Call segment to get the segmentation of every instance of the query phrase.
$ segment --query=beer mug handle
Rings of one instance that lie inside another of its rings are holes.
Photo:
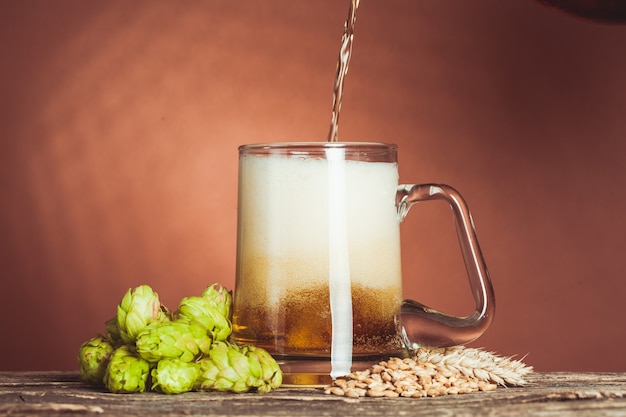
[[[432,309],[416,301],[408,300],[403,301],[399,318],[400,329],[404,343],[410,350],[423,346],[433,346],[442,347],[460,345],[471,342],[484,333],[492,321],[495,310],[495,297],[486,266],[479,245],[470,211],[462,196],[453,188],[444,184],[404,184],[397,187],[396,202],[400,222],[404,219],[412,205],[418,202],[433,200],[446,200],[453,211],[459,241],[472,292],[476,305],[475,311],[467,317],[452,316]]]

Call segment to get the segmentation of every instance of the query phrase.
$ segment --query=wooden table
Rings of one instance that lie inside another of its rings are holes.
[[[153,393],[131,394],[113,394],[84,384],[74,372],[0,372],[0,416],[177,416],[363,416],[383,415],[404,416],[476,416],[499,415],[546,416],[565,415],[588,416],[626,416],[626,373],[535,373],[529,378],[530,384],[523,388],[499,388],[494,391],[430,398],[348,398],[325,394],[319,389],[293,389],[281,388],[269,394],[191,393],[172,395]]]

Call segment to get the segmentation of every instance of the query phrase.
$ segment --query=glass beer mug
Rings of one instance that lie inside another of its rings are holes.
[[[391,144],[348,142],[320,142],[316,143],[284,143],[243,145],[239,149],[237,268],[233,312],[233,341],[239,344],[252,344],[265,349],[276,358],[283,372],[284,385],[325,385],[335,378],[372,365],[391,356],[405,356],[407,351],[421,345],[442,346],[464,344],[480,336],[490,324],[494,311],[494,294],[466,203],[454,189],[442,184],[398,185],[397,147]],[[412,300],[403,300],[400,249],[400,224],[414,203],[441,198],[448,202],[453,211],[463,256],[476,305],[475,312],[467,317],[456,317],[436,311]]]

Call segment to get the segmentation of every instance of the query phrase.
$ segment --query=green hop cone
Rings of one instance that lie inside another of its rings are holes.
[[[256,374],[260,374],[260,369],[252,369],[246,357],[239,350],[238,346],[223,342],[214,342],[207,356],[199,361],[201,371],[201,375],[195,386],[195,390],[208,391],[229,391],[239,393],[248,391],[253,387],[253,383],[256,379]]]
[[[184,362],[190,362],[208,352],[211,348],[212,340],[205,327],[195,321],[179,320],[169,322],[153,323],[145,328],[137,337],[136,342],[137,353],[144,359],[150,362],[157,362],[163,359],[178,359]]]
[[[231,310],[232,304],[232,293],[224,287],[216,283],[206,288],[202,294],[202,297],[207,299],[211,305],[218,309],[222,315],[228,319],[230,319]]]
[[[152,389],[167,394],[178,394],[190,391],[192,390],[196,381],[201,374],[200,365],[195,362],[184,362],[178,359],[163,359],[158,362],[156,367],[152,369],[151,373],[152,379]]]
[[[177,312],[179,318],[196,321],[204,326],[211,334],[215,341],[222,341],[227,339],[230,335],[232,331],[232,325],[229,319],[223,315],[219,308],[214,305],[211,301],[204,297],[186,297],[181,300]]]
[[[121,336],[120,329],[119,329],[117,316],[113,316],[113,317],[105,322],[105,334],[107,339],[111,344],[115,348],[116,348],[124,344]]]
[[[113,346],[103,337],[99,335],[81,344],[79,349],[78,358],[80,376],[83,381],[96,384],[102,384],[109,359],[114,350]]]
[[[145,391],[150,373],[150,363],[142,358],[138,357],[131,346],[125,345],[116,349],[113,353],[108,364],[103,381],[106,387],[110,392],[117,393],[132,393]]]
[[[258,378],[256,383],[257,391],[261,393],[266,393],[278,388],[282,383],[282,371],[274,358],[264,349],[252,346],[245,346],[241,348],[242,353],[252,362],[260,364],[261,370],[260,377]]]
[[[229,391],[239,393],[255,390],[265,393],[279,387],[282,382],[282,374],[275,360],[266,352],[260,349],[240,348],[235,345],[225,342],[215,342],[207,356],[199,361],[202,373],[195,385],[195,389],[205,391]]]
[[[117,313],[117,320],[122,340],[128,344],[134,343],[138,334],[149,324],[153,322],[163,322],[169,320],[166,311],[162,307],[157,293],[152,290],[149,285],[142,285],[133,289],[129,289],[126,293],[118,306]]]

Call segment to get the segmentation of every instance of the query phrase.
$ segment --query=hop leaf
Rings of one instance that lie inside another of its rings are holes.
[[[261,392],[268,392],[281,385],[282,379],[282,374],[274,359],[266,352],[260,349],[240,348],[235,345],[224,342],[215,342],[206,357],[199,361],[202,373],[196,384],[194,389],[205,391],[229,391],[239,393],[254,390]]]
[[[178,359],[163,359],[158,362],[156,367],[152,369],[151,373],[152,379],[152,389],[168,394],[178,394],[192,390],[196,381],[201,374],[200,365],[194,362],[184,362]]]
[[[125,343],[130,344],[134,343],[138,334],[150,323],[167,321],[168,317],[166,311],[162,307],[157,293],[152,290],[148,285],[142,285],[133,289],[129,289],[118,306],[117,313],[117,320],[121,338]]]
[[[178,359],[183,362],[190,362],[210,351],[212,340],[205,327],[195,321],[179,320],[170,322],[153,323],[145,328],[137,337],[136,346],[138,354],[144,359],[150,362],[157,362],[165,358]]]
[[[123,345],[115,350],[112,354],[103,379],[105,386],[110,392],[117,393],[124,393],[145,392],[150,372],[150,366],[149,362],[137,356],[131,346]]]
[[[183,318],[191,321],[194,320],[204,326],[211,334],[215,341],[222,341],[228,338],[232,331],[232,325],[229,319],[220,310],[223,306],[218,306],[213,302],[204,296],[202,297],[187,297],[181,300],[177,312],[179,318]]]
[[[81,344],[79,349],[78,358],[79,367],[81,379],[86,382],[98,384],[102,384],[103,380],[110,357],[114,350],[113,346],[105,339],[99,335]]]

